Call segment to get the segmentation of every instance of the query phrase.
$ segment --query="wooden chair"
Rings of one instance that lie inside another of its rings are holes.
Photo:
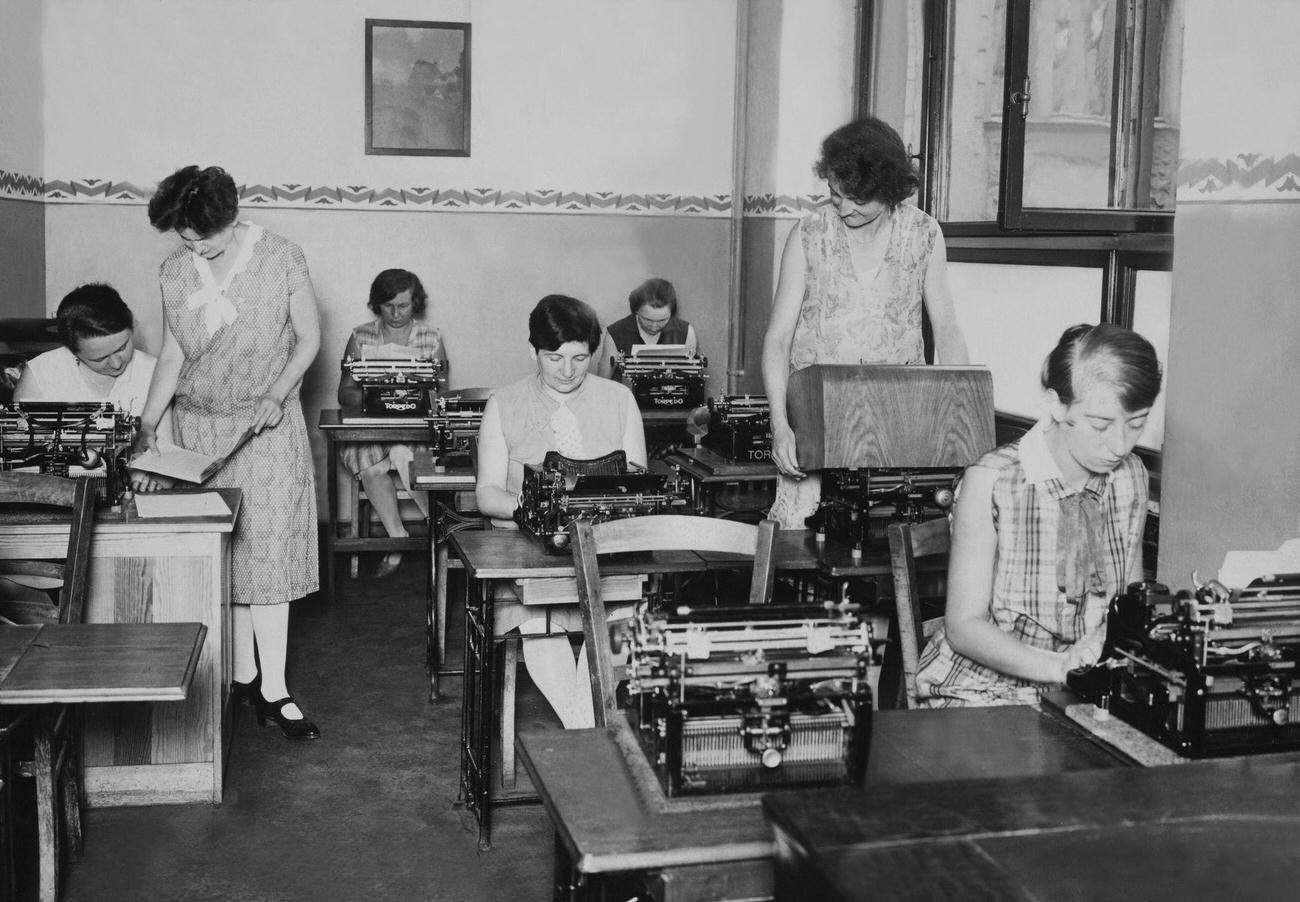
[[[599,555],[626,552],[668,551],[683,549],[737,554],[753,557],[753,571],[748,598],[749,604],[765,604],[771,601],[774,578],[773,544],[778,526],[775,521],[765,520],[756,525],[702,517],[671,515],[656,515],[611,521],[594,525],[588,520],[577,520],[571,526],[578,593],[589,663],[596,727],[607,726],[618,710],[616,691],[619,675],[614,672],[604,600],[601,596]]]
[[[942,616],[924,619],[917,559],[948,553],[950,546],[950,526],[946,516],[918,524],[894,523],[887,528],[897,616],[897,641],[891,644],[889,659],[882,671],[877,703],[882,708],[915,708],[918,695],[916,678],[921,648],[943,622]]]
[[[82,811],[84,807],[79,710],[65,705],[48,705],[24,713],[32,747],[31,759],[18,762],[19,773],[35,780],[37,834],[39,865],[39,900],[54,902],[58,897],[61,860],[64,854],[79,858],[82,848]],[[0,560],[0,575],[62,581],[57,593],[58,623],[83,623],[95,500],[91,480],[4,471],[0,476],[0,506],[25,505],[53,509],[57,515],[72,515],[65,561]]]

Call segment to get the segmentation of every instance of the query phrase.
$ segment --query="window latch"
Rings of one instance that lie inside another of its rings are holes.
[[[1021,91],[1013,91],[1010,96],[1011,105],[1019,105],[1022,120],[1027,119],[1029,110],[1031,81],[1029,77],[1024,77]]]

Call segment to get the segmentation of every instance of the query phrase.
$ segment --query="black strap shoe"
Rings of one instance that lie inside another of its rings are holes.
[[[283,712],[284,706],[296,703],[290,695],[273,703],[267,701],[259,695],[256,700],[257,718],[259,726],[265,726],[268,719],[277,724],[286,738],[293,740],[311,740],[319,738],[321,734],[317,726],[305,717],[294,719],[287,718]]]

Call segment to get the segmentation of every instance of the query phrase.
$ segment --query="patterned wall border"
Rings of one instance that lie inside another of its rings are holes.
[[[34,176],[29,176],[0,169],[0,199],[41,200],[45,192],[45,186],[41,178]]]
[[[1177,178],[1177,204],[1196,203],[1217,203],[1237,201],[1283,201],[1300,202],[1300,155],[1291,153],[1280,156],[1268,156],[1258,153],[1243,153],[1224,159],[1188,159],[1180,162]]]

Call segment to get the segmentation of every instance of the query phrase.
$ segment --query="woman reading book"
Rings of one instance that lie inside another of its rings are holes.
[[[645,468],[647,460],[642,419],[631,391],[623,385],[591,374],[592,355],[601,342],[601,327],[591,307],[571,297],[551,295],[540,300],[529,316],[529,341],[537,372],[494,392],[487,403],[479,432],[476,498],[480,510],[497,528],[515,528],[512,518],[519,506],[525,466],[540,464],[549,450],[573,459],[592,459],[623,449],[629,463]],[[565,633],[581,631],[581,618],[575,604],[555,606],[530,606],[511,599],[499,599],[495,609],[495,628],[499,635],[516,628],[524,635],[523,654],[530,675],[568,729],[593,726],[594,717],[585,646],[576,662],[567,635],[547,635],[549,627]]]

